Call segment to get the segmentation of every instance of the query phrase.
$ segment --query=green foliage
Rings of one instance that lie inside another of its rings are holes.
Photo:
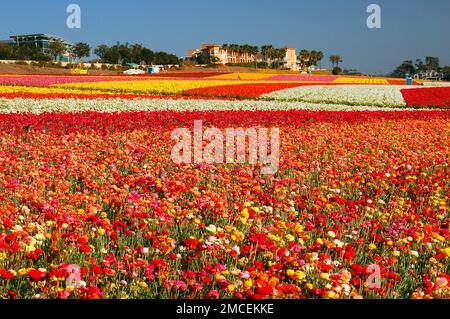
[[[408,74],[409,75],[413,75],[420,72],[429,71],[436,71],[444,73],[444,77],[446,74],[444,71],[445,67],[443,68],[440,67],[440,61],[439,57],[426,56],[425,60],[425,64],[421,59],[416,59],[415,63],[411,60],[406,60],[391,73],[391,76],[396,77],[404,77]]]
[[[211,64],[211,56],[209,52],[210,51],[205,50],[203,51],[202,51],[198,54],[195,57],[196,63],[202,65],[206,65]]]
[[[338,75],[342,73],[342,69],[340,67],[336,66],[337,67],[334,67],[332,71],[333,75]]]
[[[416,67],[415,66],[412,61],[413,60],[404,60],[401,65],[396,68],[392,73],[391,76],[400,78],[404,78],[407,75],[414,75],[417,71]],[[420,62],[418,65],[419,65],[420,68]]]
[[[324,54],[322,51],[318,51],[312,50],[314,51],[309,51],[305,49],[302,49],[298,58],[303,69],[309,67],[318,65],[318,63],[324,58]]]
[[[60,40],[55,40],[50,43],[48,49],[49,54],[56,60],[57,60],[58,56],[62,55],[63,54],[67,51],[67,48],[65,44]]]
[[[100,45],[93,51],[100,59],[102,63],[115,64],[120,64],[124,65],[127,63],[134,63],[139,64],[144,63],[148,65],[152,64],[161,65],[178,64],[180,59],[175,55],[164,52],[155,52],[145,47],[141,44],[134,44],[130,46],[128,43],[123,44],[119,43],[110,47],[106,45]]]
[[[342,73],[342,74],[347,75],[360,75],[363,74],[359,71],[355,69],[344,69]]]
[[[13,52],[13,48],[7,44],[3,43],[0,43],[0,59],[10,59],[12,56]]]
[[[87,43],[80,42],[75,44],[72,50],[73,55],[77,58],[81,60],[82,59],[85,57],[89,57],[90,56],[91,48]]]
[[[51,57],[43,53],[41,49],[36,47],[35,45],[29,44],[23,44],[20,46],[9,45],[4,43],[0,43],[0,59],[11,60],[20,60],[43,61],[50,61]]]
[[[431,70],[438,71],[438,70],[440,66],[440,60],[438,57],[434,57],[428,56],[426,57],[426,61],[425,63],[428,70]]]
[[[446,66],[441,69],[441,70],[444,75],[444,79],[448,81],[450,81],[450,66]]]

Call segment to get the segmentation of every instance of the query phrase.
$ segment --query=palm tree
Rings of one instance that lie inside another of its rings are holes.
[[[233,57],[235,57],[238,52],[239,54],[239,45],[235,44],[230,44],[229,46],[228,44],[228,49],[232,56]],[[234,63],[238,62],[239,61],[234,61]]]
[[[280,61],[281,61],[285,58],[286,54],[286,48],[277,48],[279,49],[274,49],[273,58],[274,58],[276,62],[277,68],[280,66]]]
[[[300,53],[299,58],[302,68],[303,69],[308,66],[308,62],[309,63],[311,58],[311,54],[308,50],[304,49],[302,49]]]
[[[261,53],[263,57],[263,59],[267,61],[270,58],[271,54],[272,49],[273,51],[273,46],[271,45],[263,45],[261,48]]]
[[[324,53],[321,51],[317,51],[316,56],[316,65],[319,64],[321,64],[319,63],[323,60],[324,56]]]
[[[339,63],[342,63],[343,62],[343,58],[341,56],[337,55],[331,55],[330,58],[330,62],[332,63],[333,67],[339,67]]]

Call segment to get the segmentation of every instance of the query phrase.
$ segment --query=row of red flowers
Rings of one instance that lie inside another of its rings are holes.
[[[401,91],[405,100],[408,105],[420,107],[423,106],[434,106],[444,108],[450,108],[450,87],[437,87],[433,88],[409,89],[404,89]]]
[[[108,130],[122,130],[159,129],[168,131],[178,127],[192,124],[194,120],[201,119],[207,125],[213,125],[219,127],[235,126],[254,127],[262,127],[275,126],[281,123],[287,123],[294,127],[299,127],[309,124],[319,122],[348,123],[380,122],[397,120],[406,121],[420,118],[426,121],[430,121],[438,119],[450,120],[450,112],[437,110],[419,111],[330,111],[289,110],[291,111],[202,111],[188,112],[166,111],[107,113],[90,112],[76,113],[52,113],[34,114],[20,113],[0,114],[0,132],[23,132],[23,130],[44,130],[54,133],[85,130],[103,131]]]

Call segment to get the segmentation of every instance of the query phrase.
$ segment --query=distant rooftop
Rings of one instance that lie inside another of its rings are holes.
[[[12,35],[8,38],[13,39],[9,41],[17,41],[17,39],[22,39],[37,40],[35,39],[42,40],[59,40],[64,42],[69,45],[74,45],[63,38],[58,36],[42,33],[37,33],[35,34],[26,34],[16,35]]]
[[[31,34],[13,35],[9,37],[12,39],[19,37],[41,37],[57,39],[62,39],[61,37],[48,34],[40,33],[36,34]]]

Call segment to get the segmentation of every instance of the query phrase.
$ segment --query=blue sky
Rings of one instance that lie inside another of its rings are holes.
[[[325,51],[324,68],[329,66],[328,58],[329,54],[338,54],[344,57],[343,67],[354,68],[370,73],[386,73],[392,71],[403,59],[421,57],[428,55],[439,56],[442,64],[450,65],[450,42],[447,37],[450,27],[450,0],[252,0],[231,0],[221,1],[199,0],[189,1],[129,0],[125,1],[111,0],[70,0],[8,1],[3,2],[0,17],[0,38],[7,38],[10,33],[49,33],[61,36],[72,42],[88,42],[94,47],[100,44],[113,44],[117,41],[143,44],[154,50],[162,50],[185,56],[188,49],[197,47],[203,42],[226,43],[246,43],[260,45],[271,43],[277,46],[295,46],[298,51],[303,48]],[[72,3],[80,5],[82,12],[82,29],[68,29],[66,25],[66,7]],[[366,25],[368,14],[365,9],[372,3],[380,4],[382,11],[382,29],[368,29]]]

